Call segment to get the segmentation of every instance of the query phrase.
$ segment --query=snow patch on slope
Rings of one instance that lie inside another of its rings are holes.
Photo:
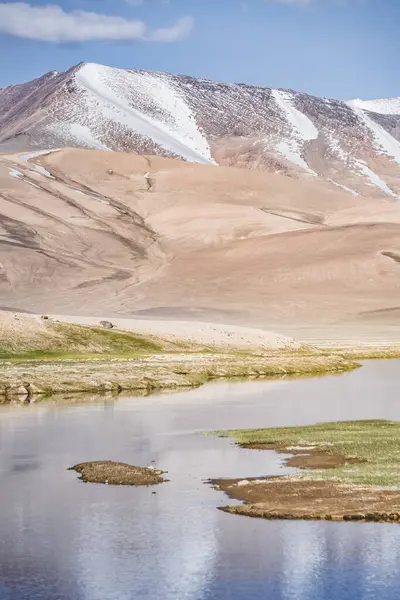
[[[51,153],[60,151],[59,147],[58,149],[49,149],[36,151],[28,154],[24,154],[19,156],[20,160],[24,161],[28,161],[35,158],[46,155],[51,154]]]
[[[32,182],[26,179],[25,178],[23,173],[22,173],[18,170],[14,168],[9,168],[9,174],[13,177],[24,181],[30,185],[39,189],[41,189],[40,186],[39,186]]]
[[[18,170],[14,168],[9,168],[9,174],[13,177],[18,178],[18,179],[23,177],[23,174]]]
[[[287,119],[292,125],[296,135],[304,141],[308,141],[317,139],[319,134],[318,130],[309,118],[293,106],[291,94],[280,90],[272,90],[272,96],[276,102],[285,114]]]
[[[288,160],[294,164],[305,170],[314,176],[318,175],[312,170],[301,156],[296,145],[291,141],[290,142],[282,141],[277,144],[276,150]]]
[[[382,154],[385,154],[391,157],[400,165],[400,143],[385,130],[382,126],[375,122],[360,109],[358,108],[353,108],[354,111],[370,130],[372,132],[376,149]]]
[[[215,164],[211,157],[209,144],[198,128],[192,112],[184,99],[168,80],[166,75],[127,71],[94,64],[85,64],[75,75],[76,82],[83,95],[86,104],[87,116],[90,121],[100,118],[117,123],[140,135],[150,139],[155,143],[172,153],[182,157],[191,162],[207,164]],[[135,107],[144,99],[152,103],[154,116],[145,113]]]
[[[317,173],[311,169],[302,157],[302,149],[305,142],[317,139],[319,135],[318,130],[309,118],[296,108],[293,104],[291,95],[287,92],[279,90],[272,90],[272,96],[277,104],[284,114],[292,129],[292,134],[289,140],[280,142],[276,147],[277,151],[291,162],[302,168],[312,175],[317,177]]]
[[[368,177],[371,183],[367,185],[379,188],[386,194],[399,199],[399,196],[391,190],[385,182],[373,171],[364,163],[357,161],[356,165],[362,172],[366,176]]]
[[[327,139],[328,145],[333,154],[334,154],[341,160],[345,162],[347,162],[349,157],[347,153],[343,150],[339,143],[339,142],[332,132],[328,132]]]
[[[400,114],[400,96],[399,98],[379,99],[375,100],[371,100],[365,101],[360,99],[356,99],[348,101],[347,104],[353,108],[357,108],[376,113],[388,115],[395,114]]]
[[[66,141],[70,140],[73,143],[83,144],[85,146],[89,148],[107,151],[111,150],[96,138],[92,133],[88,126],[84,126],[77,123],[58,122],[47,129],[52,130],[63,137]]]
[[[34,153],[24,154],[19,156],[20,160],[26,162],[30,161],[35,158],[46,155],[56,152],[60,151],[60,149],[52,149],[48,150],[41,150],[33,152]],[[43,167],[32,162],[31,165],[35,171],[44,176],[51,179],[55,179],[51,173]]]
[[[327,178],[327,181],[338,187],[339,187],[347,192],[348,192],[355,196],[359,196],[360,194],[354,190],[348,187],[343,184],[341,184],[329,178]]]
[[[35,171],[36,171],[40,174],[46,177],[51,179],[55,179],[48,170],[47,171],[44,167],[35,164],[34,166],[33,164]]]

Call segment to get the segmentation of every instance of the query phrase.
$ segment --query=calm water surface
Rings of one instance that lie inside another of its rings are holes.
[[[400,596],[400,527],[394,525],[292,522],[270,522],[220,513],[215,507],[229,501],[203,482],[207,477],[230,476],[240,477],[284,473],[281,460],[272,453],[240,450],[229,440],[203,436],[201,432],[208,429],[306,424],[328,420],[379,418],[400,420],[400,361],[375,362],[351,374],[311,380],[214,384],[189,392],[145,398],[121,398],[116,401],[100,399],[86,404],[7,406],[0,408],[0,600],[254,600],[398,600]],[[77,462],[104,459],[120,460],[142,465],[154,463],[169,472],[170,483],[148,489],[99,486],[81,483],[67,468]]]

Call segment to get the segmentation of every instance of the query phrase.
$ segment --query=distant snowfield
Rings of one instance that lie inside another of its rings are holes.
[[[380,125],[374,121],[360,108],[353,107],[354,111],[357,115],[372,132],[376,149],[381,153],[393,158],[400,165],[400,143],[393,137]]]
[[[287,92],[280,90],[272,90],[272,96],[277,104],[284,114],[292,129],[292,136],[289,141],[281,142],[276,146],[277,151],[281,154],[288,160],[293,163],[302,168],[312,175],[317,177],[317,173],[311,169],[302,157],[302,149],[304,142],[314,140],[318,138],[319,134],[318,130],[309,118],[300,111],[293,105],[291,95]]]
[[[110,121],[128,128],[133,132],[145,137],[172,153],[192,162],[214,165],[209,145],[206,139],[200,131],[189,107],[178,91],[160,75],[122,70],[95,64],[85,64],[74,76],[85,102],[86,114],[76,115],[89,122],[101,120]],[[80,137],[86,144],[99,147],[96,133],[93,129],[74,123],[64,123],[67,133]],[[142,98],[150,99],[154,107],[154,117],[143,113],[136,107]]]
[[[398,98],[381,99],[373,100],[369,100],[365,101],[360,99],[356,99],[348,101],[347,104],[352,107],[376,113],[389,115],[392,114],[400,114],[400,97]]]
[[[362,172],[371,182],[369,185],[377,187],[381,189],[386,194],[399,199],[399,196],[391,190],[385,182],[373,171],[365,164],[361,162],[357,162],[356,165]]]

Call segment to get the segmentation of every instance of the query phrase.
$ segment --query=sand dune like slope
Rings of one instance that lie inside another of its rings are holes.
[[[38,156],[0,155],[0,308],[41,313],[118,317],[147,316],[225,322],[266,327],[370,322],[373,313],[375,326],[397,320],[396,307],[400,306],[400,210],[398,203],[353,196],[321,179],[302,181],[264,172],[193,164],[171,159],[92,150],[67,149]]]

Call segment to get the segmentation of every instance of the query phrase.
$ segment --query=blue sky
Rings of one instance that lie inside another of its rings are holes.
[[[19,3],[3,0],[0,4],[0,86],[29,80],[51,70],[64,70],[79,62],[97,62],[113,66],[165,71],[202,77],[223,81],[242,82],[264,86],[289,88],[317,95],[347,99],[356,97],[367,98],[400,96],[400,37],[398,30],[400,19],[400,0],[51,0],[35,0]]]

